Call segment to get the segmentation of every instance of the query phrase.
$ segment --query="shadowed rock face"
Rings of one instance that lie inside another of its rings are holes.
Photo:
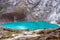
[[[5,13],[7,14],[3,14],[1,18],[7,21],[9,20],[10,21],[14,21],[14,15],[16,18],[15,20],[20,20],[26,17],[25,16],[24,14],[12,13]]]
[[[5,20],[6,21],[11,20],[9,21],[14,21],[14,17],[13,14],[9,13],[5,13],[7,14],[3,14],[1,18]]]
[[[6,21],[10,20],[9,21],[19,20],[19,21],[24,18],[25,18],[24,10],[17,8],[19,9],[16,9],[8,13],[6,13],[2,14],[1,19],[4,19]]]
[[[51,36],[52,37],[49,37],[45,40],[60,40],[60,37]]]

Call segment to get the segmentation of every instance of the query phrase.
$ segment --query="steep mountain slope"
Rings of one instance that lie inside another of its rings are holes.
[[[27,21],[40,21],[40,20],[47,21],[52,23],[56,23],[56,21],[59,22],[60,19],[60,0],[9,0],[8,1],[6,0],[4,1],[4,3],[7,3],[11,5],[9,7],[7,7],[7,12],[9,12],[15,9],[17,7],[18,8],[18,7],[21,7],[25,9],[27,17],[26,18]],[[5,6],[6,4],[4,4]],[[27,3],[25,4],[25,3]],[[6,2],[5,1],[6,1]],[[26,5],[27,4],[27,5]],[[25,7],[25,8],[24,7]]]

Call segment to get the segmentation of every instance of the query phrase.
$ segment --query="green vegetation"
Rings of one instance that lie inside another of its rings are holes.
[[[0,12],[3,8],[2,5],[1,7],[0,5]]]
[[[4,13],[5,11],[6,13],[6,7],[0,6],[0,14]]]
[[[10,33],[6,35],[8,39],[9,38],[13,38],[12,33],[11,35]]]

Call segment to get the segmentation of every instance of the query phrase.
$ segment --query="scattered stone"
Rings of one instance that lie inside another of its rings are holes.
[[[21,30],[19,31],[19,30],[10,30],[10,29],[8,30],[3,28],[2,29],[0,29],[0,38],[1,40],[48,40],[48,39],[51,40],[51,39],[54,40],[55,37],[56,37],[56,40],[59,40],[60,39],[60,28],[57,29],[54,29],[54,30],[49,30],[47,29],[47,30],[38,30],[38,31],[25,31],[25,30]],[[18,33],[16,33],[17,31]],[[21,32],[22,31],[22,32]]]

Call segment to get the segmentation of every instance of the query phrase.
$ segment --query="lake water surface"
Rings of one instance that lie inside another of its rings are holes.
[[[44,29],[55,29],[59,28],[59,26],[55,24],[51,24],[46,22],[40,21],[38,22],[14,22],[2,24],[2,27],[5,28],[18,30],[27,30],[25,29],[31,30]]]

